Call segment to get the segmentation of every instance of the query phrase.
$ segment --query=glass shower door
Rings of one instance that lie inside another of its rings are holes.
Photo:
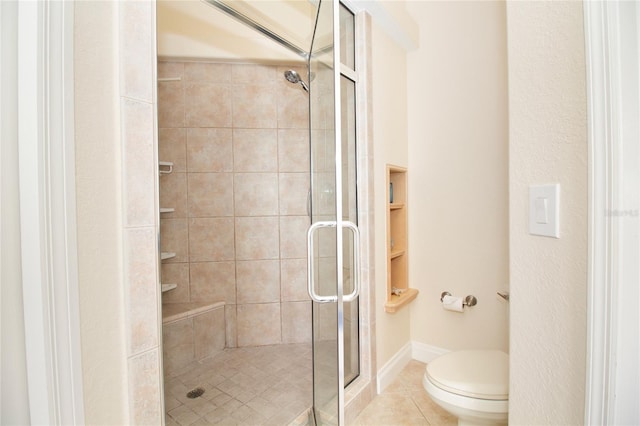
[[[205,0],[210,4],[297,54],[308,59],[309,110],[311,183],[309,205],[311,224],[307,235],[308,251],[308,289],[312,299],[313,323],[313,409],[316,424],[344,425],[344,389],[359,373],[358,307],[359,235],[357,226],[355,124],[355,80],[341,76],[341,67],[354,68],[353,43],[341,46],[340,28],[346,17],[353,20],[337,0],[324,0],[304,2],[297,0],[281,0],[273,3],[254,0]],[[305,47],[309,39],[304,36],[313,28],[309,52]],[[353,39],[353,23],[343,28]]]
[[[332,0],[322,0],[319,6],[315,31],[309,58],[310,102],[311,201],[311,224],[308,234],[308,254],[309,292],[313,302],[313,366],[314,414],[316,424],[331,425],[344,425],[344,391],[346,380],[352,380],[358,373],[349,361],[348,373],[345,369],[345,358],[357,359],[357,318],[354,332],[345,333],[345,318],[352,319],[357,313],[359,235],[355,222],[356,212],[355,193],[355,140],[347,130],[354,124],[352,119],[343,120],[346,109],[342,107],[340,61],[339,30],[333,23],[338,23],[339,3]],[[352,124],[345,127],[346,121]]]

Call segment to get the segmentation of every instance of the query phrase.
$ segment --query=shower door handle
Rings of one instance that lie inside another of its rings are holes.
[[[314,270],[313,236],[318,229],[329,227],[335,228],[337,225],[337,221],[319,221],[311,225],[307,232],[307,247],[308,289],[308,293],[311,299],[318,303],[329,303],[337,301],[337,295],[326,296],[322,296],[316,293],[315,289]],[[360,235],[357,226],[351,222],[343,222],[343,229],[348,229],[352,231],[354,236],[353,243],[354,247],[353,251],[354,259],[353,286],[353,291],[347,295],[343,295],[343,301],[348,302],[355,300],[358,297],[360,289]]]
[[[312,300],[318,303],[328,303],[337,301],[337,295],[331,296],[321,296],[317,294],[315,290],[314,269],[314,262],[313,239],[314,234],[319,228],[336,227],[337,223],[334,221],[319,221],[312,224],[307,231],[307,250],[308,258],[307,256],[308,279],[308,294]]]

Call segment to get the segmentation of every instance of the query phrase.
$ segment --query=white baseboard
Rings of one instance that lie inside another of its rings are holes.
[[[412,341],[411,344],[412,349],[411,354],[412,358],[419,361],[424,363],[428,363],[440,356],[451,351],[446,349],[426,344],[420,342]]]
[[[405,366],[413,359],[417,360],[421,362],[427,363],[439,356],[449,352],[449,350],[414,341],[410,341],[405,345],[378,371],[377,378],[377,393],[379,394],[383,392],[387,386],[393,382]]]
[[[412,360],[412,342],[408,342],[388,361],[384,365],[378,372],[377,377],[377,393],[380,394],[388,385],[392,383],[405,366]]]

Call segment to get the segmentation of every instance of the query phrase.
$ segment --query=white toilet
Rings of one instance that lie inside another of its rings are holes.
[[[440,406],[457,417],[459,426],[476,425],[495,425],[508,424],[509,356],[504,352],[497,350],[465,350],[447,353],[428,363],[423,379],[423,386],[431,398]]]

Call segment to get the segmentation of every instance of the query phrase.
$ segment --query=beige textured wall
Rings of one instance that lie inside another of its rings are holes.
[[[377,349],[377,366],[378,370],[410,340],[409,308],[405,308],[394,314],[384,313],[384,304],[386,300],[386,213],[387,203],[384,194],[386,194],[386,163],[407,167],[408,162],[407,139],[407,83],[405,77],[407,73],[407,61],[406,52],[393,41],[373,20],[372,25],[372,48],[371,76],[373,89],[371,94],[372,102],[374,153],[373,167],[374,179],[375,205],[374,209],[376,242],[375,247],[375,259],[376,271],[375,286],[376,308],[375,313]]]
[[[497,297],[495,292],[508,288],[508,162],[506,22],[504,2],[408,2],[408,9],[421,28],[419,49],[408,54],[409,174],[410,286],[419,289],[420,294],[411,307],[411,340],[445,349],[492,348],[508,351],[508,304]],[[439,298],[442,291],[448,291],[457,296],[476,295],[479,304],[461,314],[442,310]]]
[[[77,2],[75,8],[75,115],[77,196],[79,285],[85,418],[86,424],[124,424],[128,422],[127,409],[127,370],[125,348],[125,319],[122,268],[122,215],[120,167],[121,159],[119,136],[117,13],[115,2]]]
[[[510,424],[583,425],[585,368],[586,321],[587,232],[587,131],[583,11],[581,2],[511,2],[507,7],[509,70],[510,137],[510,264],[511,286],[511,329]],[[560,225],[560,239],[528,235],[528,185],[556,182],[561,184]]]

